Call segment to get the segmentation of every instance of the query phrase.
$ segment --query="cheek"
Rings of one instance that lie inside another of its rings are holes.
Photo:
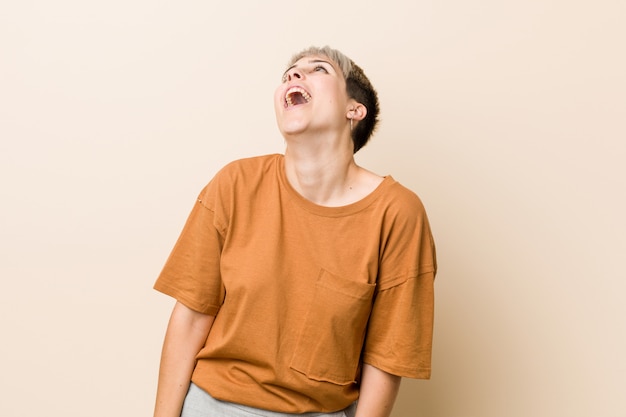
[[[340,85],[333,85],[332,87],[328,88],[327,93],[330,101],[338,105],[346,103],[348,99],[347,94],[344,87]]]

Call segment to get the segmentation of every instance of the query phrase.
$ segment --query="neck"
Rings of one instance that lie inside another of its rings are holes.
[[[328,144],[352,143],[345,140],[328,141],[322,144],[318,137],[315,141],[308,138],[297,137],[299,138],[288,138],[285,153],[285,173],[289,182],[296,191],[309,200],[319,205],[336,206],[345,204],[350,198],[352,187],[358,175],[360,169],[355,162],[351,146],[333,146]]]

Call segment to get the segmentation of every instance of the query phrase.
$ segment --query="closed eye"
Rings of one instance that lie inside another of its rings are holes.
[[[318,65],[319,66],[315,66],[313,69],[314,72],[321,72],[328,73],[328,71],[324,66]]]

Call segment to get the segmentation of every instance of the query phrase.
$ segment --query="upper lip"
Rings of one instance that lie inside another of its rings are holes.
[[[310,93],[303,87],[299,85],[294,85],[289,87],[288,87],[284,95],[284,101],[287,106],[293,105],[292,104],[291,99],[292,94],[297,93],[301,94],[304,99],[305,99],[307,103],[310,101],[312,97]]]

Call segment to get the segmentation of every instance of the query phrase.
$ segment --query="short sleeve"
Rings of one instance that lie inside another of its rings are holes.
[[[410,378],[429,379],[431,372],[431,358],[433,329],[434,279],[434,271],[430,271],[407,280],[390,288],[382,290],[377,294],[371,315],[365,347],[363,361],[384,371],[392,374]]]
[[[220,273],[220,258],[224,240],[216,221],[214,212],[204,202],[203,196],[208,192],[206,188],[199,196],[174,247],[167,261],[154,286],[155,289],[174,298],[191,309],[205,314],[216,315],[224,299],[225,292]]]
[[[363,353],[363,361],[382,370],[395,375],[413,378],[430,379],[434,308],[434,282],[437,266],[434,242],[425,210],[417,197],[409,195],[393,214],[385,234],[385,243],[379,267],[379,277]]]

